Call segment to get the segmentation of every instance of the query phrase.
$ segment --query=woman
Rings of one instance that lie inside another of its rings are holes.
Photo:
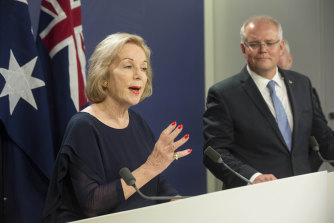
[[[151,205],[157,202],[141,198],[132,187],[127,186],[123,179],[120,179],[119,170],[125,166],[129,168],[136,179],[136,184],[144,194],[172,196],[177,194],[173,187],[169,186],[160,174],[176,159],[186,156],[190,153],[192,149],[174,152],[189,139],[189,134],[184,135],[180,140],[175,140],[182,130],[182,124],[178,125],[174,122],[167,127],[156,141],[151,130],[145,121],[135,112],[129,108],[137,104],[152,93],[152,71],[150,63],[150,51],[142,38],[138,36],[124,33],[118,33],[109,36],[97,46],[90,60],[90,65],[85,93],[92,104],[72,117],[67,127],[48,192],[44,213],[44,222],[64,222]]]

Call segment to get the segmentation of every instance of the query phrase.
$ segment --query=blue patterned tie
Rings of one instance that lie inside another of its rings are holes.
[[[279,128],[284,139],[289,149],[290,150],[291,150],[291,146],[292,136],[291,129],[289,125],[286,113],[282,104],[280,100],[277,96],[275,90],[275,82],[274,80],[270,80],[267,86],[268,87],[270,91],[270,95],[272,99],[273,104],[276,112],[276,117]]]

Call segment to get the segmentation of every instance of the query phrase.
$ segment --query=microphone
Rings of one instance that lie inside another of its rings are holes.
[[[323,158],[320,152],[319,145],[315,137],[314,136],[310,136],[309,141],[309,143],[313,151],[315,151],[323,162],[332,163],[334,162],[334,160],[328,160]]]
[[[244,181],[249,184],[253,184],[252,182],[237,172],[235,171],[230,167],[222,160],[221,155],[210,146],[209,146],[205,149],[204,154],[209,157],[211,161],[218,164],[222,164],[234,174],[238,177]]]
[[[144,194],[139,190],[135,184],[136,180],[134,176],[133,176],[131,172],[127,167],[122,167],[124,168],[120,169],[119,174],[124,181],[125,181],[128,186],[132,186],[136,191],[139,195],[145,199],[152,200],[164,200],[181,199],[187,198],[190,196],[148,196]]]

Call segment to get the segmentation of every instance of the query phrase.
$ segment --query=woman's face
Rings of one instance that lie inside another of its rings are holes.
[[[147,70],[148,64],[147,59],[145,53],[143,49],[137,45],[133,43],[126,43],[121,50],[118,55],[115,61],[110,65],[109,70],[109,82],[108,80],[109,97],[115,101],[122,106],[129,107],[138,104],[143,93],[146,85],[147,79]]]

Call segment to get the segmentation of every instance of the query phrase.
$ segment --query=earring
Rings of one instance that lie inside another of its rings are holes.
[[[108,82],[106,81],[104,81],[103,85],[104,87],[108,87]]]

